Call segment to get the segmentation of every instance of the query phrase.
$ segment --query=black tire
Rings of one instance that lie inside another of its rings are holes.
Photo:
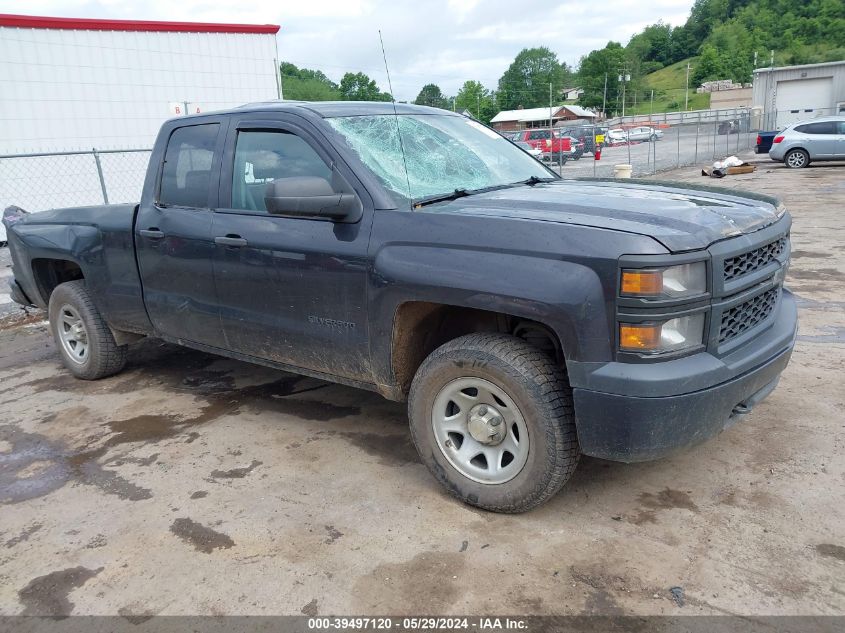
[[[655,142],[657,139],[658,138],[656,134],[652,134],[649,139],[651,142]]]
[[[111,331],[92,301],[84,281],[76,280],[58,285],[53,291],[50,297],[48,311],[51,330],[64,365],[75,377],[86,380],[95,380],[115,374],[122,370],[126,362],[127,346],[117,346]],[[66,347],[59,330],[65,327],[62,323],[62,312],[68,306],[79,318],[84,326],[87,351],[84,360],[74,360]]]
[[[800,168],[806,168],[810,163],[809,153],[802,149],[794,149],[787,152],[784,157],[784,164],[789,168],[795,169]]]
[[[454,496],[468,504],[495,512],[514,513],[527,511],[545,502],[559,491],[575,470],[580,454],[577,438],[571,391],[562,369],[543,351],[519,338],[498,333],[479,333],[463,336],[441,346],[428,356],[415,375],[409,395],[409,415],[412,438],[423,462],[436,479]],[[467,476],[450,463],[437,441],[433,423],[434,403],[441,391],[454,380],[468,377],[484,380],[503,390],[516,405],[527,429],[529,442],[524,467],[511,479],[502,483],[481,483]]]

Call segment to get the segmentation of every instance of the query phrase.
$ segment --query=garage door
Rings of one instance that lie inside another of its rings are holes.
[[[820,116],[832,114],[831,108],[833,104],[833,80],[831,76],[824,78],[802,79],[777,82],[776,92],[777,128],[781,129],[795,122]]]

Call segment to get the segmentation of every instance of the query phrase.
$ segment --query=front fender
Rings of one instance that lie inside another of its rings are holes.
[[[392,364],[393,324],[399,307],[406,302],[425,302],[497,312],[541,323],[556,334],[567,360],[578,359],[605,360],[611,358],[609,322],[612,306],[608,306],[600,276],[595,270],[581,263],[512,253],[416,246],[386,246],[375,257],[370,301],[371,353],[374,378],[378,384],[395,387]]]

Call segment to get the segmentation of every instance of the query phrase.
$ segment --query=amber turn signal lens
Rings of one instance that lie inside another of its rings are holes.
[[[663,289],[663,280],[662,271],[656,270],[649,271],[629,270],[622,271],[621,292],[624,295],[649,296],[662,294]]]
[[[620,324],[620,350],[642,351],[655,350],[659,348],[661,336],[661,325],[631,324]]]

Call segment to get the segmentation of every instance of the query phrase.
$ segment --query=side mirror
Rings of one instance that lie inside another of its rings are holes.
[[[361,202],[334,169],[332,175],[337,187],[324,178],[311,176],[286,177],[277,179],[267,184],[265,191],[265,208],[272,214],[299,217],[322,218],[336,221],[355,222],[360,219],[363,209]]]

